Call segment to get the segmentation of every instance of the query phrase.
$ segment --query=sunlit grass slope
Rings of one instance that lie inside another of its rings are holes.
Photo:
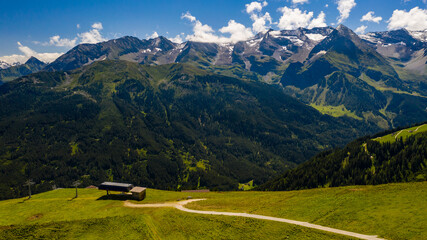
[[[135,209],[123,207],[123,200],[99,200],[106,192],[90,189],[79,189],[79,198],[73,199],[75,189],[60,189],[35,195],[29,201],[24,198],[0,201],[0,239],[56,239],[185,239],[267,239],[340,239],[348,239],[342,236],[282,223],[235,217],[200,215],[182,212],[173,208]],[[206,198],[208,200],[189,204],[188,208],[209,210],[253,213],[299,220],[361,233],[376,235],[390,239],[422,239],[426,237],[427,213],[426,203],[427,195],[427,182],[417,183],[393,184],[374,186],[357,186],[337,188],[328,188],[298,191],[280,192],[217,192],[205,193],[173,192],[148,189],[146,199],[140,203],[175,201],[190,196],[194,198]]]
[[[390,142],[391,143],[397,141],[395,140],[401,138],[404,140],[408,137],[419,133],[427,131],[427,124],[423,124],[423,125],[413,127],[397,131],[387,135],[373,139],[374,140],[375,140],[382,143],[386,142]]]

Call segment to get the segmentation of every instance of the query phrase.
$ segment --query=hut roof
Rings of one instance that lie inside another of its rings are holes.
[[[97,188],[100,190],[121,191],[119,192],[128,192],[134,187],[132,184],[124,183],[108,182],[104,182]]]
[[[138,193],[142,192],[146,190],[146,188],[137,186],[137,187],[132,188],[130,191],[130,192],[134,193]]]

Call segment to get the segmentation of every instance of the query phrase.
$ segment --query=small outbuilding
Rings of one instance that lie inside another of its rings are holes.
[[[142,187],[139,187],[137,186],[133,188],[129,191],[132,193],[132,197],[136,200],[140,201],[144,199],[146,195],[146,188]]]

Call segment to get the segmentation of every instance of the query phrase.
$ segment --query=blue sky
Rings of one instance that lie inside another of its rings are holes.
[[[340,22],[354,30],[358,29],[359,33],[385,30],[404,27],[414,30],[427,29],[427,19],[426,0],[279,0],[255,1],[231,0],[180,0],[176,1],[154,0],[101,0],[97,1],[81,0],[41,0],[23,1],[1,0],[0,17],[0,59],[9,62],[16,60],[23,61],[31,55],[35,55],[45,61],[51,61],[58,55],[67,51],[77,44],[84,42],[92,43],[128,35],[135,36],[142,39],[147,38],[154,33],[172,38],[176,41],[189,39],[204,41],[235,41],[248,38],[260,30],[269,28],[278,29],[291,29],[299,26],[308,27],[328,25],[335,26]],[[375,12],[364,17],[368,21],[361,21],[362,17],[371,11]],[[254,21],[258,21],[256,26],[253,25]]]

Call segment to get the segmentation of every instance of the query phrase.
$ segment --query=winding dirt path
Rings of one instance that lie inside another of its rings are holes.
[[[245,217],[266,220],[281,222],[287,223],[320,230],[362,239],[371,240],[384,240],[381,238],[376,237],[378,236],[367,235],[331,228],[305,222],[281,218],[267,216],[254,214],[226,212],[208,211],[194,210],[186,208],[183,206],[189,203],[197,201],[205,200],[207,199],[192,199],[176,202],[161,203],[151,204],[134,204],[127,201],[124,204],[125,207],[138,208],[145,208],[168,207],[172,207],[180,210],[185,212],[201,214],[210,215],[219,215],[232,216]]]

